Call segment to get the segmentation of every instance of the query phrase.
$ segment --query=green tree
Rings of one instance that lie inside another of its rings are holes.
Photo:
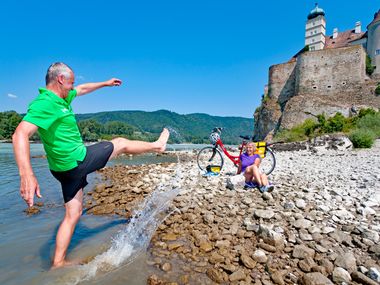
[[[376,67],[372,65],[372,63],[371,59],[367,54],[366,59],[366,72],[368,75],[372,75],[372,74],[374,71]]]

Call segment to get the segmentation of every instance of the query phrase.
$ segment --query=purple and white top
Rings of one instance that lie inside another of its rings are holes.
[[[244,153],[240,155],[240,159],[242,167],[241,171],[244,172],[248,166],[252,165],[254,164],[256,159],[261,159],[259,154],[255,154],[251,156],[250,157],[246,151],[245,153]]]

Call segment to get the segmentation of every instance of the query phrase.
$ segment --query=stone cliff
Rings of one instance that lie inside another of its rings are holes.
[[[380,108],[380,97],[375,94],[375,89],[380,79],[379,75],[369,77],[366,73],[366,52],[361,45],[348,47],[307,52],[298,55],[296,61],[271,66],[269,70],[268,92],[264,96],[263,102],[254,115],[255,121],[254,134],[255,140],[271,139],[276,132],[281,129],[288,129],[302,122],[311,116],[307,112],[315,115],[324,113],[329,117],[339,112],[348,117],[352,106],[359,108]]]

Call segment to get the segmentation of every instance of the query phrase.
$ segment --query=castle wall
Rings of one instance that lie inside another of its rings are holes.
[[[290,128],[310,117],[310,113],[315,115],[324,113],[329,117],[340,111],[345,116],[349,116],[349,111],[352,105],[359,106],[368,103],[363,99],[371,93],[364,88],[366,78],[368,78],[365,72],[365,65],[366,53],[362,46],[352,46],[343,48],[331,49],[301,54],[297,59],[295,87],[295,96],[288,101],[282,115],[280,128]]]
[[[342,92],[347,92],[351,90],[357,90],[357,85],[362,83],[366,80],[365,68],[366,54],[362,46],[352,46],[343,48],[329,49],[321,51],[302,53],[297,59],[296,81],[297,95],[324,96],[333,96]]]
[[[289,129],[296,125],[301,123],[306,119],[312,117],[309,113],[316,115],[324,113],[329,117],[339,112],[348,117],[352,106],[359,108],[380,108],[380,96],[376,96],[374,91],[378,81],[376,76],[368,77],[365,72],[366,52],[362,46],[351,46],[349,47],[308,52],[299,55],[296,62],[291,62],[272,66],[269,72],[268,97],[255,114],[255,124],[254,135],[255,139],[270,139],[275,132],[282,128]]]
[[[368,36],[367,49],[368,53],[371,57],[372,61],[372,64],[377,67],[374,72],[375,74],[379,75],[380,73],[380,26],[380,22],[376,22],[369,27],[368,32]]]

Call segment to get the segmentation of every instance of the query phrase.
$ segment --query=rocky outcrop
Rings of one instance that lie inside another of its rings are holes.
[[[368,77],[365,72],[366,51],[360,46],[332,49],[302,53],[297,57],[297,61],[272,66],[269,71],[268,93],[262,104],[255,112],[255,121],[254,136],[256,140],[269,139],[280,129],[288,129],[303,122],[306,118],[313,118],[310,113],[315,115],[324,113],[329,117],[338,112],[349,117],[351,107],[362,108],[380,108],[380,96],[376,96],[374,91],[379,79]]]

